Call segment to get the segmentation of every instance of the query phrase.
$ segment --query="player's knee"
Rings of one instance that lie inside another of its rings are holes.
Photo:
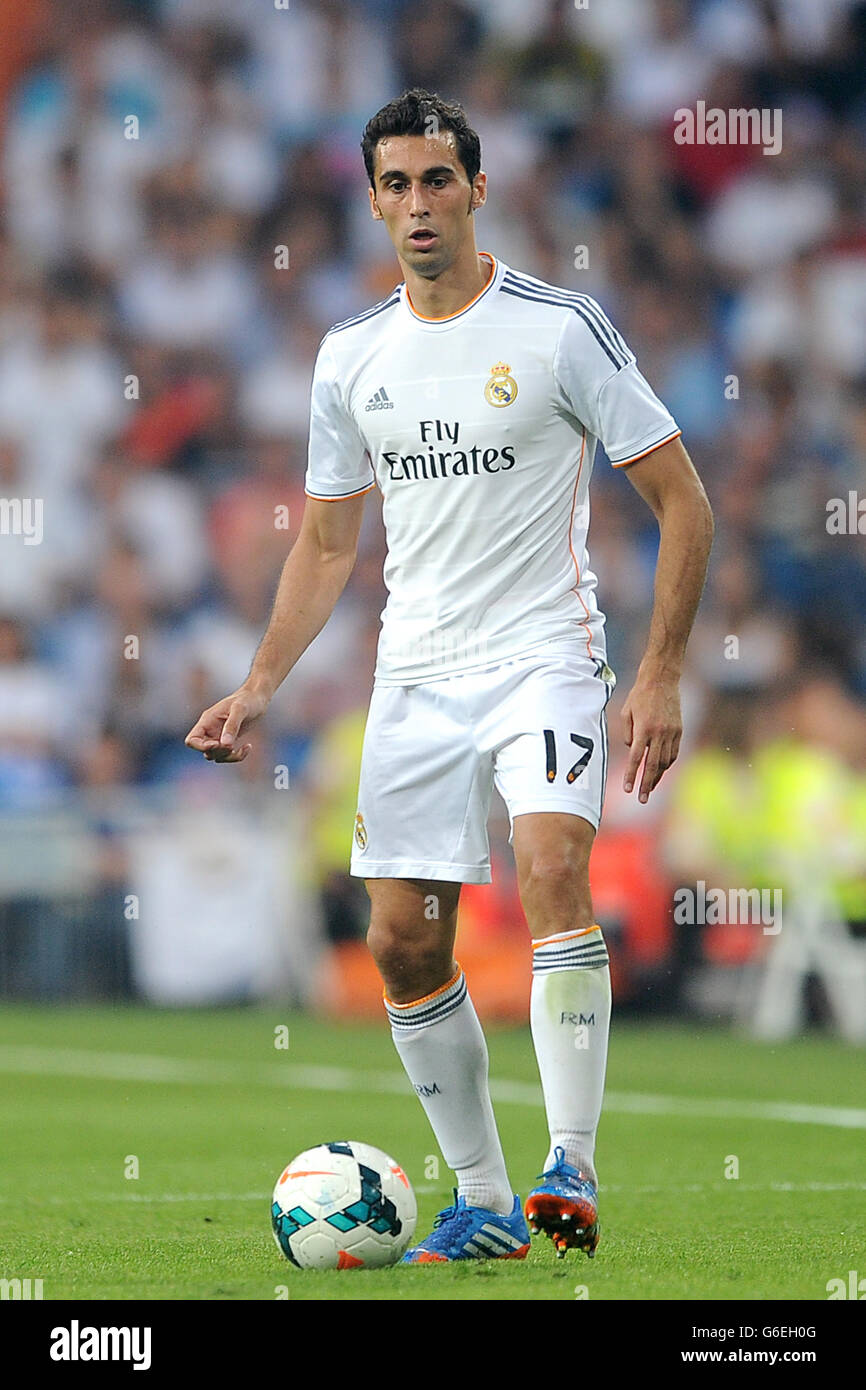
[[[586,857],[578,850],[565,849],[554,853],[547,852],[533,855],[525,872],[525,882],[533,891],[556,896],[565,893],[571,896],[583,883],[587,870]]]
[[[578,855],[567,852],[533,856],[522,877],[520,890],[530,932],[534,936],[545,936],[555,932],[590,926],[593,921],[593,911],[586,860]]]
[[[416,998],[433,990],[446,981],[450,972],[452,952],[450,939],[444,941],[441,934],[433,930],[414,930],[406,924],[383,918],[372,917],[367,935],[367,945],[391,996],[416,993]]]

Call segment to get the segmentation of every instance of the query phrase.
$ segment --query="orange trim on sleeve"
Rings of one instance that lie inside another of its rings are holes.
[[[549,943],[554,940],[563,941],[584,936],[593,932],[602,930],[600,926],[597,924],[589,928],[577,930],[566,934],[556,934],[552,937],[544,938],[533,941],[532,948],[534,950]]]
[[[375,480],[364,488],[351,493],[332,497],[322,497],[309,493],[305,488],[305,495],[313,500],[318,500],[330,502],[341,500],[347,500],[351,498],[364,495],[376,486]]]
[[[462,973],[462,969],[457,962],[457,971],[448,982],[431,993],[417,1000],[406,1003],[396,1003],[388,998],[387,993],[383,990],[383,998],[389,1007],[397,1009],[410,1009],[429,1002],[451,988],[458,980]]]
[[[630,459],[624,460],[617,463],[612,463],[611,466],[617,468],[625,466],[635,462],[651,453],[666,444],[681,436],[682,430],[678,429],[676,432],[667,438],[662,440]]]

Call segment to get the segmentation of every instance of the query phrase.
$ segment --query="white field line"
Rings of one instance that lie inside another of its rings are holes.
[[[256,1066],[203,1059],[182,1059],[145,1054],[99,1052],[87,1049],[59,1049],[55,1047],[0,1045],[0,1072],[119,1081],[220,1085],[230,1084],[272,1086],[318,1091],[408,1094],[408,1081],[400,1073],[356,1071],[339,1067],[273,1062]],[[798,1102],[719,1098],[697,1098],[660,1094],[607,1091],[604,1103],[607,1112],[698,1119],[766,1120],[847,1129],[866,1129],[866,1109],[808,1104]],[[494,1102],[540,1107],[542,1103],[540,1086],[531,1083],[493,1079],[490,1088]]]
[[[814,1193],[866,1191],[866,1182],[853,1181],[833,1183],[807,1182],[803,1183],[777,1182],[750,1184],[728,1181],[719,1181],[710,1183],[654,1185],[609,1184],[602,1182],[599,1190],[602,1196],[613,1193],[626,1193],[630,1195],[689,1193],[755,1192]],[[114,1191],[89,1194],[89,1198],[101,1202],[112,1202],[150,1204],[181,1204],[188,1203],[205,1206],[226,1202],[245,1202],[268,1203],[272,1194],[266,1191],[250,1192],[184,1193],[174,1192],[150,1194]],[[69,1196],[47,1194],[40,1198],[40,1204],[54,1204],[68,1206]],[[415,1185],[414,1190],[417,1195],[441,1194],[444,1190],[442,1185]],[[13,1200],[0,1197],[0,1202]]]

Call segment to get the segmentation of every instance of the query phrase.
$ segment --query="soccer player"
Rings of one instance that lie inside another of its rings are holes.
[[[713,526],[708,501],[671,416],[639,372],[634,355],[596,302],[584,294],[549,285],[476,249],[475,216],[487,196],[479,142],[461,106],[413,88],[370,119],[362,140],[372,216],[386,225],[405,280],[382,302],[330,329],[321,343],[313,380],[305,511],[300,534],[286,561],[265,635],[243,685],[203,713],[185,741],[215,762],[240,762],[252,746],[244,739],[291,668],[327,621],[353,569],[366,492],[379,486],[388,547],[384,576],[388,589],[364,743],[351,871],[366,881],[371,906],[368,944],[382,976],[394,1044],[458,1185],[455,1203],[441,1212],[431,1233],[404,1257],[409,1262],[525,1257],[531,1228],[551,1235],[559,1256],[572,1246],[593,1254],[598,1241],[595,1141],[602,1103],[611,999],[607,949],[589,897],[588,860],[602,809],[608,749],[604,713],[615,679],[606,661],[604,626],[586,550],[589,482],[597,440],[655,513],[660,529],[653,610],[645,653],[623,711],[628,758],[623,785],[644,803],[677,755],[681,732],[679,683],[685,647],[704,582]],[[488,1053],[464,975],[453,954],[460,884],[490,882],[487,812],[494,783],[508,807],[520,895],[534,946],[530,1020],[546,1109],[550,1140],[542,1174],[523,1211],[510,1183],[488,1091]]]

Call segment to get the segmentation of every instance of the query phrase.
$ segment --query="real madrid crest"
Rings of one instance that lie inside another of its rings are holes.
[[[356,843],[362,851],[365,849],[368,841],[367,833],[362,814],[358,813],[355,819],[355,826],[354,835]]]
[[[500,408],[510,405],[515,399],[518,392],[517,383],[510,374],[511,369],[508,363],[500,362],[491,367],[492,374],[484,388],[485,398],[491,406]]]

